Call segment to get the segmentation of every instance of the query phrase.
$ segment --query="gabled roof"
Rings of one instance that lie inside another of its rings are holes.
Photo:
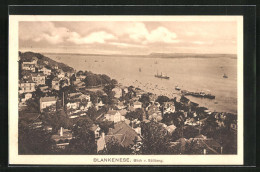
[[[119,106],[124,106],[124,103],[123,102],[119,102],[118,105]]]
[[[31,77],[27,78],[29,79],[22,79],[21,78],[20,83],[34,83]]]
[[[142,105],[142,103],[138,101],[136,101],[132,104],[137,105]]]
[[[107,113],[107,114],[114,115],[119,111],[113,110],[109,110]]]
[[[174,102],[164,102],[163,104],[164,106],[168,106],[169,105],[174,106]]]
[[[207,137],[201,134],[199,135],[194,138],[207,139]]]
[[[42,73],[32,73],[32,75],[31,73],[32,77],[42,76],[46,76]]]
[[[113,129],[109,131],[108,136],[110,137],[114,136],[119,142],[122,146],[127,147],[133,144],[134,144],[134,139],[138,137],[138,134],[128,125],[125,122],[121,121],[123,122],[119,122],[114,125],[114,129]]]
[[[55,79],[54,77],[52,81],[57,81],[61,80],[57,77],[55,77]]]
[[[56,101],[57,101],[56,97],[42,97],[41,96],[40,101],[43,102]]]
[[[125,116],[127,112],[127,110],[125,109],[121,109],[123,110],[119,110],[119,113],[123,116]]]

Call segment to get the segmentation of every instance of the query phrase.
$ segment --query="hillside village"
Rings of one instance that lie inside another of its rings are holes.
[[[115,80],[106,75],[95,74],[89,71],[77,71],[70,67],[64,64],[56,62],[40,54],[29,52],[23,53],[19,52],[19,153],[22,154],[237,154],[237,118],[236,114],[221,112],[212,112],[185,97],[171,99],[165,96],[153,94],[132,86],[128,87],[121,85]]]

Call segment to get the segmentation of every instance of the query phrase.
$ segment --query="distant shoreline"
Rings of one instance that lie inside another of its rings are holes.
[[[237,59],[237,55],[235,54],[215,54],[209,53],[211,54],[195,53],[169,53],[171,54],[165,53],[153,53],[146,55],[138,55],[120,54],[101,54],[75,53],[62,53],[44,52],[33,52],[35,53],[40,53],[46,55],[69,55],[88,56],[95,56],[100,57],[98,56],[103,56],[112,57],[110,56],[117,57],[130,57],[149,58],[224,58],[222,57],[227,58]],[[21,52],[23,52],[22,50]],[[25,50],[24,52],[26,52]],[[34,51],[30,51],[32,52]]]

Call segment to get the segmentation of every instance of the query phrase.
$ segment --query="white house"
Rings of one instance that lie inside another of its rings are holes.
[[[138,108],[142,108],[142,103],[138,101],[135,101],[133,104],[133,108],[136,109]]]
[[[37,83],[35,84],[38,85],[45,85],[45,77],[43,73],[32,73],[32,78],[33,82]]]
[[[22,65],[22,70],[29,70],[33,72],[35,72],[35,68],[37,65],[37,61],[38,61],[36,57],[31,61],[29,62],[23,62]]]
[[[25,93],[24,96],[25,97],[20,100],[23,102],[24,102],[32,98],[32,93]]]
[[[96,139],[100,137],[100,133],[101,127],[100,129],[99,125],[97,125],[93,124],[91,128],[90,127],[91,132],[92,130],[95,136],[95,140]]]
[[[57,97],[41,97],[40,100],[40,110],[42,113],[43,109],[44,109],[48,107],[53,105],[56,106],[57,99],[55,98]]]
[[[163,107],[163,114],[172,113],[176,112],[175,111],[175,106],[173,102],[164,102]]]
[[[60,79],[56,77],[52,80],[52,89],[57,90],[61,89],[60,88]]]
[[[42,68],[37,71],[39,72],[43,72],[43,74],[49,76],[47,75],[51,75],[51,71],[52,73],[51,69],[48,69],[45,67]]]
[[[64,78],[65,76],[65,74],[61,69],[57,76],[59,78]]]
[[[79,102],[70,102],[66,104],[68,110],[69,109],[78,109],[79,107]]]
[[[24,93],[28,93],[36,91],[35,90],[35,85],[36,85],[30,78],[29,80],[23,81],[22,80],[19,84],[19,92],[20,94]]]
[[[122,89],[120,87],[116,87],[111,90],[114,92],[115,92],[115,96],[113,97],[120,98],[122,95]]]
[[[109,121],[113,121],[115,123],[122,121],[126,120],[125,119],[125,117],[121,115],[119,111],[114,110],[110,110],[106,113],[104,117]]]

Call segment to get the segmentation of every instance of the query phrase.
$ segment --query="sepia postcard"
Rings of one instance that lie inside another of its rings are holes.
[[[97,16],[87,15],[83,16],[41,15],[9,15],[9,164],[14,165],[197,165],[243,165],[243,16],[132,16]]]

